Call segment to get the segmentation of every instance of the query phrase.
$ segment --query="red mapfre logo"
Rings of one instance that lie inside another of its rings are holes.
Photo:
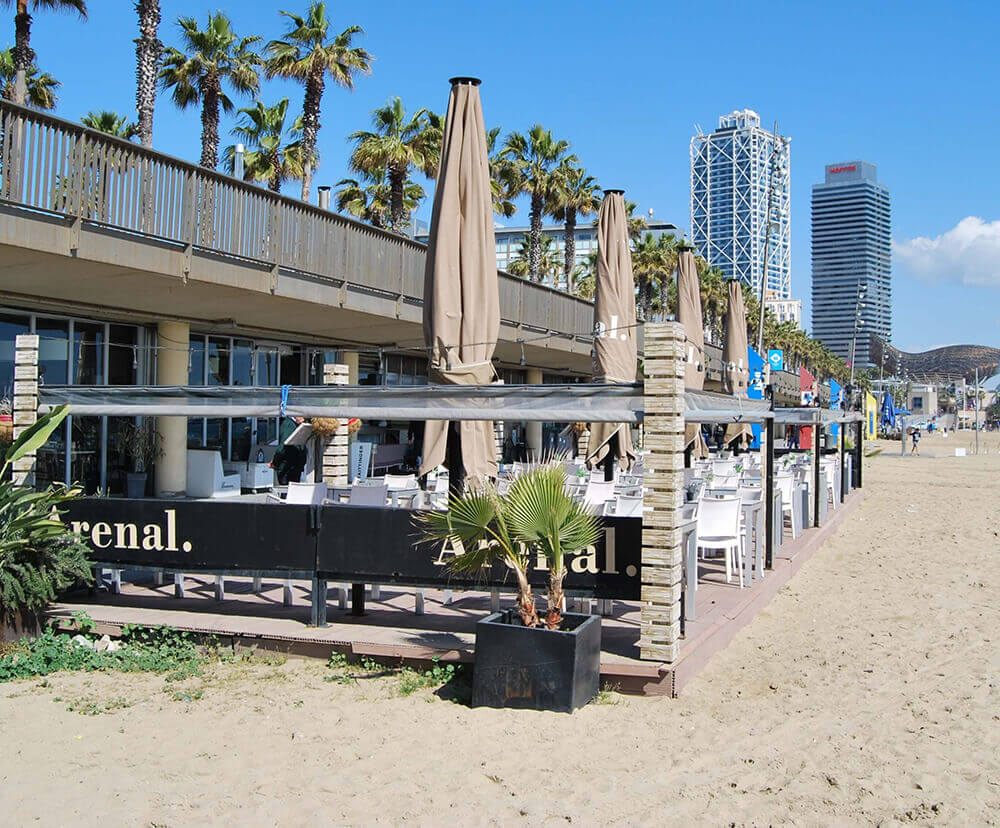
[[[832,174],[839,173],[847,171],[856,171],[856,165],[845,165],[847,166],[833,167],[830,168],[830,173]]]

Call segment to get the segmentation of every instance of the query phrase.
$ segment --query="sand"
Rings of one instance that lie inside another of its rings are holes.
[[[402,698],[398,676],[329,682],[330,670],[314,662],[222,667],[177,686],[157,676],[61,675],[0,685],[0,822],[6,825],[92,825],[519,824],[546,825],[663,824],[874,823],[995,824],[1000,813],[1000,526],[1000,447],[996,435],[985,438],[983,456],[898,458],[898,443],[866,463],[866,499],[851,519],[676,700],[610,695],[573,715],[467,709],[425,689]],[[946,454],[971,441],[928,437],[920,443],[925,454]],[[107,712],[84,716],[89,704]]]

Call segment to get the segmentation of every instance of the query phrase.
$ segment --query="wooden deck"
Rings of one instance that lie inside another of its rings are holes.
[[[310,627],[310,582],[295,582],[292,606],[283,605],[283,583],[265,580],[260,594],[254,593],[250,578],[226,578],[225,601],[215,600],[215,578],[191,575],[186,580],[186,598],[173,598],[173,584],[122,583],[122,594],[78,595],[51,608],[50,619],[68,619],[76,612],[85,612],[95,621],[98,631],[116,634],[125,624],[162,625],[217,637],[237,648],[256,647],[301,656],[327,658],[334,650],[353,656],[426,663],[434,659],[474,662],[475,622],[489,611],[489,594],[480,592],[455,592],[453,601],[445,605],[443,592],[429,589],[425,593],[425,615],[416,615],[413,589],[382,586],[379,601],[368,598],[365,616],[357,617],[338,605],[336,589],[329,588],[328,627]],[[612,615],[602,620],[602,678],[606,685],[628,693],[674,696],[760,611],[861,501],[864,491],[856,489],[837,510],[831,510],[825,527],[808,530],[793,542],[787,531],[783,545],[775,550],[773,569],[750,587],[740,590],[737,584],[726,584],[722,567],[711,561],[700,564],[697,620],[687,622],[679,660],[671,665],[639,660],[639,605],[635,602],[615,602]],[[502,606],[512,606],[512,596],[502,596]]]

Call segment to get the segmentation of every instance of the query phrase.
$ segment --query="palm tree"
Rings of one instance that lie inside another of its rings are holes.
[[[565,284],[568,291],[576,263],[575,246],[575,234],[578,217],[585,217],[598,211],[601,201],[601,191],[596,179],[588,175],[582,167],[564,162],[558,169],[555,187],[551,196],[550,213],[556,220],[564,223],[564,264],[563,268]]]
[[[163,45],[158,36],[158,28],[161,21],[160,0],[135,0],[134,6],[138,16],[139,26],[139,36],[136,40],[136,108],[138,115],[138,130],[142,146],[152,148],[153,119],[156,93],[156,82],[163,55]]]
[[[436,177],[441,148],[442,130],[441,118],[423,108],[409,116],[399,97],[394,97],[385,106],[372,111],[373,131],[356,131],[348,137],[355,145],[350,160],[350,167],[355,171],[373,178],[385,170],[390,190],[389,230],[406,235],[411,209],[407,205],[406,191],[410,182],[411,170],[416,169],[431,178]]]
[[[87,15],[86,0],[0,0],[4,6],[15,5],[15,44],[13,48],[13,59],[15,80],[12,101],[21,105],[25,104],[28,97],[28,77],[35,62],[35,55],[30,45],[30,34],[32,18],[29,8],[36,12],[40,9],[48,9],[56,11],[76,11],[80,17],[86,19]]]
[[[542,234],[539,255],[539,268],[540,278],[536,281],[543,282],[550,281],[555,286],[562,264],[559,259],[554,239],[546,234]],[[526,236],[521,242],[517,253],[507,269],[510,274],[524,278],[530,275],[530,239]]]
[[[565,557],[594,544],[601,530],[598,520],[566,493],[563,469],[554,463],[529,470],[515,480],[506,494],[500,495],[495,489],[475,490],[449,499],[448,511],[423,511],[418,519],[425,539],[439,542],[448,541],[464,551],[452,559],[449,565],[453,571],[480,575],[486,567],[500,560],[513,571],[518,585],[517,610],[525,627],[539,626],[539,621],[528,573],[535,560],[545,558],[549,571],[545,625],[551,629],[559,627],[564,594],[563,583],[566,572]]]
[[[658,238],[658,246],[660,253],[660,268],[658,284],[659,289],[658,304],[658,311],[662,320],[666,319],[667,315],[676,312],[676,282],[675,275],[678,265],[679,254],[682,248],[682,240],[668,234],[661,234]]]
[[[500,156],[510,164],[506,168],[509,191],[513,197],[525,193],[530,199],[529,226],[529,277],[534,281],[541,281],[540,260],[543,216],[547,213],[546,204],[550,205],[557,181],[557,169],[562,162],[577,163],[578,159],[572,155],[568,155],[569,145],[567,141],[553,139],[551,131],[536,123],[526,135],[518,132],[510,133],[505,142]]]
[[[495,213],[509,218],[516,212],[517,208],[513,201],[509,185],[511,174],[508,162],[501,156],[501,152],[497,145],[497,140],[502,130],[502,127],[494,127],[486,131],[488,159],[493,207]]]
[[[698,272],[702,306],[704,310],[708,340],[714,344],[720,344],[722,337],[722,323],[728,296],[724,274],[717,268],[711,267],[702,257],[696,257],[696,264]]]
[[[384,229],[388,227],[390,211],[390,189],[385,172],[374,177],[364,176],[360,179],[343,179],[337,182],[336,202],[338,211],[366,221],[376,227]],[[411,181],[404,187],[404,208],[410,214],[425,197],[425,190],[418,184]]]
[[[139,133],[139,126],[135,123],[129,122],[127,117],[116,112],[107,110],[89,112],[80,120],[83,126],[115,136],[129,141]]]
[[[197,21],[191,16],[177,19],[186,53],[172,47],[167,50],[163,68],[159,75],[165,89],[171,89],[174,102],[182,109],[200,103],[202,108],[201,165],[214,170],[218,161],[220,108],[229,114],[235,106],[223,90],[224,82],[237,92],[255,94],[259,87],[258,69],[262,64],[261,58],[252,48],[261,38],[257,36],[240,37],[233,31],[231,21],[223,12],[208,14],[205,30],[199,29]]]
[[[232,130],[232,134],[242,139],[247,148],[244,157],[244,179],[250,181],[264,181],[272,192],[280,192],[283,181],[301,178],[303,167],[303,153],[301,144],[297,139],[301,126],[300,119],[296,119],[290,130],[286,131],[286,119],[289,100],[285,98],[269,108],[258,100],[253,107],[240,108],[240,123]],[[236,146],[232,145],[225,150],[224,159],[226,171],[233,175],[235,168]]]
[[[673,237],[656,236],[647,232],[642,238],[632,243],[632,262],[637,294],[637,310],[644,321],[651,320],[654,301],[654,293],[659,287],[668,297],[670,289],[664,283],[672,280],[673,272],[676,267],[676,253],[668,240]]]
[[[51,110],[56,106],[57,100],[56,91],[62,84],[47,72],[39,74],[36,65],[30,64],[26,72],[26,100],[28,105],[44,110]],[[7,100],[14,100],[16,77],[16,72],[12,48],[8,48],[0,52],[0,96]]]
[[[590,300],[594,298],[596,285],[597,251],[587,254],[585,261],[578,265],[574,272],[570,292],[582,298]]]
[[[285,39],[271,41],[266,48],[267,58],[266,67],[268,76],[293,79],[303,82],[305,89],[302,113],[302,148],[304,159],[301,199],[305,201],[310,199],[311,178],[316,162],[316,147],[320,125],[320,111],[327,75],[335,84],[353,91],[355,74],[370,73],[373,58],[365,49],[351,45],[355,36],[364,32],[360,26],[350,26],[328,42],[330,23],[326,13],[326,2],[312,0],[304,17],[285,11],[279,13],[290,20]]]

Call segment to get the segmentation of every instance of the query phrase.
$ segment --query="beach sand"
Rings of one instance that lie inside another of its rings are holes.
[[[398,676],[330,683],[331,670],[316,662],[292,661],[280,666],[225,666],[178,685],[150,675],[61,675],[0,685],[0,822],[5,825],[83,825],[530,824],[534,825],[839,823],[996,824],[1000,810],[1000,592],[1000,446],[996,435],[984,436],[982,456],[899,458],[897,442],[866,462],[866,501],[760,614],[675,700],[611,695],[573,715],[468,709],[423,690],[402,698]],[[920,450],[945,455],[972,438],[926,437]],[[66,710],[90,704],[110,709],[97,716]]]

